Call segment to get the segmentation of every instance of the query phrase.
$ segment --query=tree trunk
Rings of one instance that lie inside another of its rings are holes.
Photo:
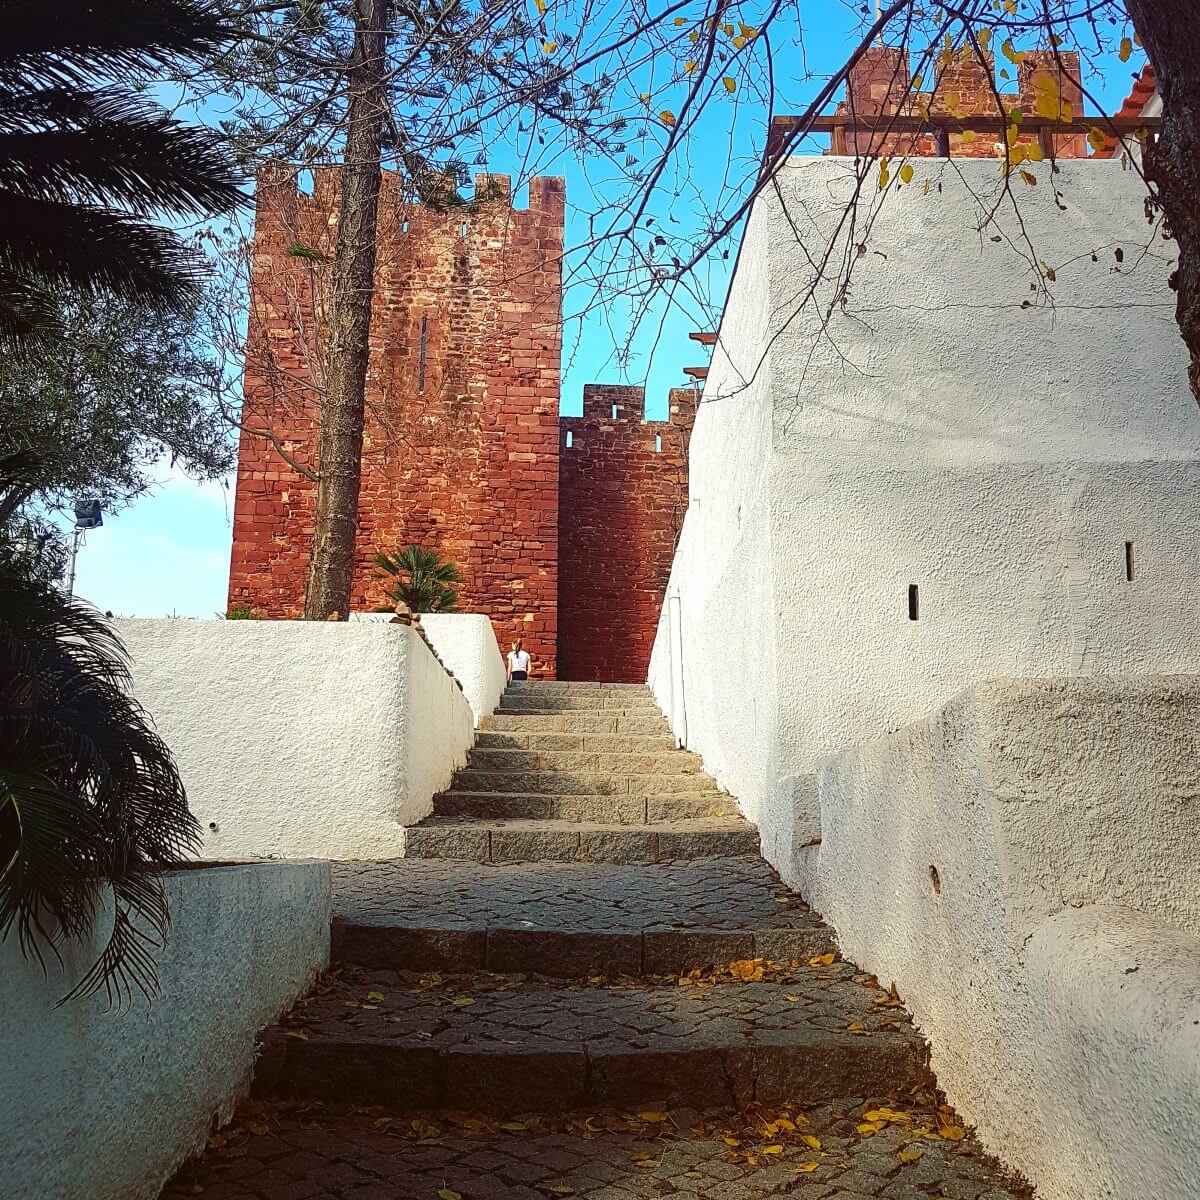
[[[1200,4],[1195,0],[1128,0],[1128,10],[1156,73],[1163,101],[1162,127],[1157,141],[1145,154],[1145,174],[1154,185],[1170,230],[1177,243],[1180,261],[1171,281],[1177,292],[1177,319],[1192,359],[1189,376],[1194,395],[1200,403]]]
[[[340,213],[332,275],[327,344],[327,393],[322,407],[316,515],[305,609],[305,619],[349,618],[361,474],[366,379],[376,254],[378,205],[381,182],[381,148],[386,104],[385,57],[390,0],[355,0],[355,41],[348,72],[349,103],[341,180]]]

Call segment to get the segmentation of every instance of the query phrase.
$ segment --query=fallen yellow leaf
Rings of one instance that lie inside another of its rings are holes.
[[[955,1141],[960,1141],[965,1137],[966,1133],[963,1127],[955,1125],[948,1125],[940,1129],[940,1136],[944,1139]]]

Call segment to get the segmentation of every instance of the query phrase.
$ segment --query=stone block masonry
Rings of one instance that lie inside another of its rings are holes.
[[[994,57],[989,50],[982,60],[970,46],[937,58],[925,72],[930,87],[922,92],[920,76],[912,76],[906,49],[875,45],[865,52],[849,74],[846,100],[838,104],[837,113],[869,123],[891,116],[928,114],[933,125],[939,118],[967,122],[972,118],[999,119],[1001,104],[1006,114],[1018,109],[1025,117],[1037,115],[1040,100],[1061,100],[1063,113],[1081,117],[1084,110],[1078,53],[1071,51],[1023,51],[1018,65],[1003,64],[1003,69],[1016,76],[1017,92],[1002,92],[996,82]],[[859,128],[853,126],[836,132],[830,152],[836,155],[885,155],[936,156],[939,152],[933,134]],[[949,149],[953,156],[994,158],[1004,156],[1001,132],[966,131],[949,133]],[[1055,157],[1087,157],[1087,136],[1077,134],[1053,134]],[[1025,145],[1038,141],[1035,134],[1021,134],[1016,141]]]
[[[462,565],[466,580],[462,608],[490,615],[502,644],[521,634],[540,674],[555,676],[557,576],[561,279],[565,193],[561,178],[533,178],[526,210],[513,209],[507,176],[477,176],[474,202],[430,207],[408,202],[391,172],[384,176],[372,327],[354,609],[379,608],[386,600],[372,565],[373,553],[414,542],[438,549]],[[259,179],[229,602],[253,605],[272,617],[294,617],[302,610],[314,513],[317,428],[324,383],[324,320],[339,206],[337,169],[315,171],[311,196],[299,191],[295,172],[275,167]]]
[[[558,652],[560,673],[567,679],[625,682],[644,682],[676,543],[688,502],[688,446],[695,414],[695,395],[689,388],[671,390],[667,422],[644,421],[644,391],[638,387],[589,385],[584,388],[583,416],[561,419],[559,498]]]

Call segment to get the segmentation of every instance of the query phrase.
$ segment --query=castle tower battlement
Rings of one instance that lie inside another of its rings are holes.
[[[466,579],[462,608],[489,613],[503,642],[520,633],[542,671],[554,677],[556,645],[561,282],[565,192],[561,178],[533,178],[527,208],[514,208],[508,176],[478,176],[470,203],[430,185],[431,204],[416,203],[401,191],[398,176],[386,171],[381,194],[356,571],[352,607],[370,609],[384,604],[383,585],[372,568],[373,554],[414,542],[439,549],[462,566]],[[310,196],[299,189],[295,171],[273,166],[260,175],[257,199],[229,603],[254,605],[270,617],[294,616],[302,609],[315,505],[317,433],[324,378],[324,325],[339,206],[339,173],[336,167],[314,171]]]
[[[560,555],[558,602],[560,670],[566,678],[637,682],[645,679],[676,542],[688,502],[688,445],[695,416],[696,394],[691,388],[671,389],[667,421],[646,421],[644,388],[593,384],[584,386],[582,417],[562,417],[559,473]]]

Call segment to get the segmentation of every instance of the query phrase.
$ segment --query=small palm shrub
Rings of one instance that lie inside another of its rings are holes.
[[[15,932],[24,955],[41,962],[48,947],[57,957],[65,941],[89,937],[104,907],[112,907],[113,926],[103,950],[65,999],[89,995],[104,987],[110,1002],[128,1003],[134,988],[149,997],[157,991],[156,953],[164,943],[170,919],[159,869],[194,852],[200,844],[200,828],[187,807],[184,789],[170,753],[129,691],[128,656],[117,634],[92,608],[44,583],[10,570],[0,575],[0,939]]]
[[[393,554],[377,553],[374,560],[378,577],[391,580],[384,592],[394,601],[403,600],[414,613],[456,612],[459,593],[464,582],[460,567],[437,552],[413,544]]]

